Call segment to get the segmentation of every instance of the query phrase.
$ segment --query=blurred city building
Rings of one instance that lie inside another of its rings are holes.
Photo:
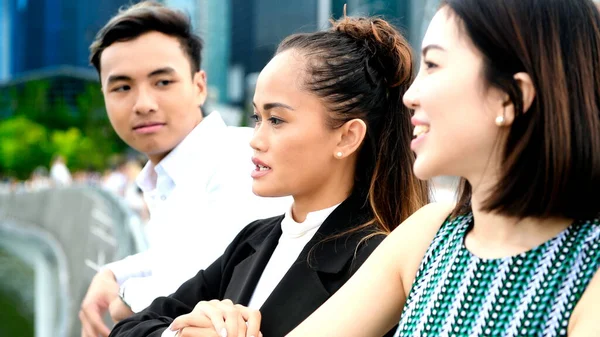
[[[2,63],[4,71],[2,80],[19,78],[38,71],[45,71],[66,66],[72,67],[78,72],[95,75],[88,61],[89,53],[88,48],[96,33],[106,22],[126,1],[120,0],[86,1],[69,0],[65,1],[57,0],[2,0],[2,29],[0,33],[3,37],[4,45]]]
[[[75,96],[84,91],[87,83],[98,81],[95,70],[89,65],[89,47],[97,32],[106,22],[127,1],[119,0],[87,1],[66,0],[0,0],[0,79],[0,117],[10,116],[10,91],[16,89],[21,89],[27,82],[43,80],[49,82],[48,99],[50,104],[59,101],[63,102],[75,112],[76,108]]]
[[[195,29],[206,40],[202,66],[208,74],[209,88],[209,104],[226,114],[234,114],[247,107],[253,91],[256,75],[273,55],[279,42],[288,35],[299,32],[306,32],[327,28],[329,18],[340,18],[343,14],[343,5],[347,5],[347,15],[379,15],[389,20],[403,31],[414,46],[418,45],[427,23],[437,7],[440,0],[313,0],[293,1],[271,0],[162,0],[165,4],[182,10],[189,15]],[[97,81],[97,76],[88,61],[88,48],[98,30],[122,6],[140,1],[111,0],[95,1],[61,0],[0,0],[0,71],[0,103],[7,90],[33,79],[47,78],[54,82],[55,77],[61,78],[58,89],[52,91],[52,97],[63,97],[68,104],[72,104],[73,97],[83,89],[82,81]],[[0,106],[0,117],[9,114],[4,107]]]

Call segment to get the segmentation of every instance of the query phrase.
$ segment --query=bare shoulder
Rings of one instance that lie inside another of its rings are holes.
[[[598,322],[600,319],[600,311],[598,311],[598,303],[600,303],[600,270],[597,270],[594,276],[590,282],[574,310],[570,320],[569,319],[568,334],[571,337],[585,337],[600,336],[600,326]]]
[[[396,241],[407,244],[407,249],[412,250],[418,246],[426,243],[428,245],[445,220],[450,214],[454,208],[454,204],[448,203],[431,203],[421,208],[407,219],[390,234],[386,240]],[[401,245],[400,249],[404,250],[405,245]]]
[[[455,205],[452,203],[430,203],[420,209],[407,219],[390,234],[386,240],[388,249],[394,251],[390,255],[397,261],[401,279],[407,295],[421,262],[421,261],[434,237],[446,219],[451,213]]]

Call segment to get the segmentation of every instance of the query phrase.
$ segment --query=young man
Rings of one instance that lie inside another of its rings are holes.
[[[253,129],[227,127],[219,115],[214,112],[204,119],[200,108],[206,100],[206,74],[200,70],[202,43],[201,39],[193,34],[188,18],[183,14],[153,2],[143,2],[120,12],[101,29],[91,47],[91,61],[99,73],[108,116],[117,134],[130,146],[148,156],[149,161],[136,180],[144,193],[150,212],[149,234],[150,250],[108,265],[95,276],[83,301],[79,316],[82,323],[82,336],[108,336],[109,330],[102,320],[102,315],[109,309],[113,320],[118,321],[147,307],[155,297],[171,294],[185,281],[218,258],[240,229],[255,219],[285,213],[291,201],[283,199],[263,199],[255,196],[251,190],[252,150],[249,144]]]

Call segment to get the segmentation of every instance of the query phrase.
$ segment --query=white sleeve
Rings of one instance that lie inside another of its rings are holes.
[[[152,273],[150,265],[150,255],[148,251],[129,256],[121,260],[110,263],[104,266],[103,269],[108,269],[112,271],[119,285],[123,285],[128,279],[135,277],[145,277],[151,275]]]
[[[161,335],[161,337],[175,337],[177,333],[177,331],[171,331],[171,330],[167,328],[166,331],[165,329]]]
[[[146,277],[134,277],[129,279],[122,285],[124,301],[128,304],[133,312],[138,313],[150,305],[155,298],[162,296],[166,296],[169,294],[163,292],[155,277],[148,276]]]

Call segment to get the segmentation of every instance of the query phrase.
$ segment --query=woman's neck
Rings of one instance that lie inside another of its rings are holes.
[[[521,218],[503,215],[493,212],[482,211],[482,206],[489,196],[492,184],[486,186],[481,184],[473,189],[471,204],[472,205],[474,226],[465,238],[465,246],[474,254],[482,258],[498,258],[516,255],[530,250],[551,239],[567,228],[573,220],[559,217],[543,218],[529,217]]]
[[[328,208],[341,203],[351,194],[351,189],[347,188],[340,188],[338,189],[326,189],[328,190],[307,194],[294,196],[294,201],[292,205],[292,216],[294,220],[299,223],[304,222],[308,214],[308,213],[317,211]]]
[[[328,179],[314,184],[311,190],[300,193],[293,194],[292,214],[293,220],[299,223],[304,222],[308,213],[328,208],[341,203],[351,194],[354,186],[354,162],[339,163],[340,166],[333,170],[334,173],[330,175]]]

